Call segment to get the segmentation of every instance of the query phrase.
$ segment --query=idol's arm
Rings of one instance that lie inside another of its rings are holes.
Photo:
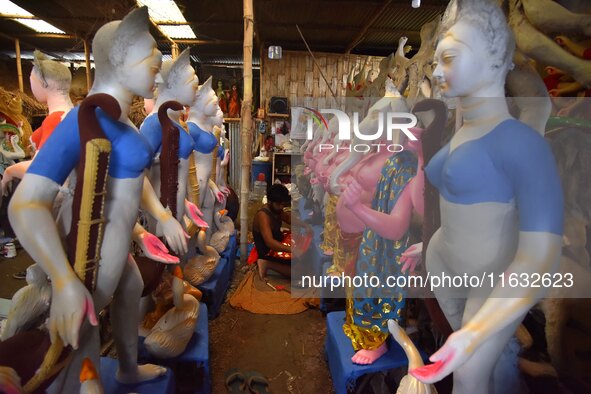
[[[97,325],[92,296],[78,278],[67,259],[52,212],[52,205],[60,186],[50,178],[30,173],[25,175],[15,192],[8,208],[9,219],[20,242],[30,255],[43,269],[51,277],[52,295],[49,323],[49,333],[53,344],[59,336],[65,344],[78,348],[79,330],[84,318],[88,317],[91,324]]]
[[[172,215],[170,210],[164,208],[162,205],[149,181],[147,176],[144,176],[144,180],[142,193],[141,204],[142,208],[148,212],[159,222],[162,227],[164,235],[169,245],[177,254],[182,255],[187,254],[187,239],[189,237],[178,222]]]
[[[8,191],[7,187],[10,181],[14,179],[22,179],[24,176],[32,161],[33,160],[25,160],[27,161],[22,161],[14,164],[6,168],[1,181],[1,185],[2,195],[6,195]]]
[[[442,348],[430,358],[434,364],[412,370],[411,374],[424,383],[433,383],[439,381],[467,362],[477,348],[497,333],[520,318],[543,297],[545,291],[544,286],[537,287],[524,285],[524,278],[534,279],[533,274],[555,273],[559,261],[562,244],[562,237],[556,234],[541,232],[525,232],[521,231],[519,237],[519,244],[515,258],[505,273],[505,279],[516,274],[519,279],[519,286],[508,288],[509,284],[508,278],[504,283],[504,287],[498,282],[489,297],[478,311],[461,329],[450,336]]]
[[[225,196],[220,190],[217,185],[214,181],[210,179],[208,182],[208,185],[217,201],[220,203],[224,202]]]
[[[500,141],[505,142],[513,141],[513,145],[502,144],[494,154],[497,166],[504,174],[515,193],[514,197],[519,211],[519,236],[516,254],[504,273],[505,281],[496,284],[485,302],[469,321],[465,322],[460,330],[451,335],[442,348],[430,358],[437,364],[415,369],[411,374],[426,383],[432,383],[440,380],[457,369],[469,359],[476,349],[497,333],[520,319],[545,294],[542,279],[535,283],[536,277],[555,273],[559,262],[562,244],[564,206],[561,185],[555,161],[549,146],[535,130],[526,130],[517,125],[515,132],[505,134]],[[519,278],[517,283],[510,278]]]

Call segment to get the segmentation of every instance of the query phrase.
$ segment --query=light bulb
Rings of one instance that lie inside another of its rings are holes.
[[[411,4],[413,8],[419,8],[421,4],[421,0],[412,0],[412,4]]]

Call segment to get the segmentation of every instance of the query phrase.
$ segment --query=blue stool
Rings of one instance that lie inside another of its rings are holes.
[[[222,253],[222,256],[227,257],[229,261],[233,261],[232,262],[236,259],[238,251],[237,232],[236,234],[236,230],[230,237],[228,244],[226,248]]]
[[[211,393],[211,382],[209,356],[208,314],[208,309],[206,305],[201,303],[197,322],[194,333],[185,350],[181,355],[171,359],[157,359],[150,355],[144,345],[145,338],[140,337],[138,346],[139,352],[138,359],[144,363],[148,362],[172,367],[183,363],[190,364],[198,369],[202,369],[203,373],[202,385],[192,385],[195,386],[200,386],[195,389],[196,393]]]
[[[408,360],[402,348],[393,340],[389,336],[388,343],[388,352],[381,357],[374,363],[370,365],[356,365],[351,362],[351,358],[355,353],[350,340],[344,333],[342,327],[345,321],[345,311],[341,312],[332,312],[327,315],[327,332],[326,336],[325,349],[335,391],[338,394],[344,394],[348,391],[353,391],[355,387],[357,379],[363,375],[392,369],[402,367],[408,365]]]
[[[227,291],[229,287],[234,269],[235,258],[237,250],[237,245],[236,234],[233,234],[230,238],[228,245],[221,255],[220,260],[212,276],[205,282],[196,287],[203,293],[202,302],[208,305],[209,314],[209,318],[213,319],[218,316]]]
[[[126,394],[130,393],[147,394],[174,394],[176,389],[173,372],[167,368],[166,374],[158,378],[146,382],[135,384],[123,384],[118,382],[115,378],[116,372],[118,368],[118,361],[114,359],[106,357],[101,357],[100,362],[100,375],[105,393],[114,394]]]

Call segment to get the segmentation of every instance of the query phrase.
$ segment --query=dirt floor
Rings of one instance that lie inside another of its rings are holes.
[[[238,265],[234,274],[233,282],[219,316],[209,323],[210,347],[210,359],[212,375],[213,393],[225,393],[225,373],[234,367],[242,371],[258,371],[269,379],[271,391],[275,393],[329,393],[333,392],[330,376],[324,354],[324,343],[326,331],[325,319],[319,310],[313,309],[294,315],[262,315],[233,309],[227,301],[244,276],[246,271]]]
[[[22,279],[14,279],[12,275],[22,271],[26,270],[28,266],[34,263],[34,262],[26,252],[22,249],[18,249],[16,258],[10,258],[0,257],[0,299],[6,299],[10,300],[15,292],[22,287],[26,285],[26,281]]]
[[[329,393],[333,392],[331,379],[324,356],[324,343],[326,331],[325,320],[320,311],[314,308],[295,315],[262,315],[233,309],[227,301],[246,273],[241,267],[238,259],[232,283],[218,317],[209,322],[210,354],[210,365],[213,393],[225,393],[225,374],[229,369],[236,368],[242,371],[258,371],[269,379],[271,392],[276,393]],[[12,274],[26,269],[32,262],[28,254],[21,249],[16,259],[0,259],[0,298],[10,299],[15,291],[27,283],[23,280],[12,279]]]
[[[213,393],[226,393],[225,376],[228,370],[237,369],[244,372],[257,371],[269,379],[271,392],[278,393],[306,394],[311,393],[334,393],[332,383],[324,353],[324,344],[326,332],[325,318],[318,309],[309,309],[302,313],[291,315],[262,315],[233,309],[228,302],[232,294],[245,275],[247,269],[241,266],[237,259],[232,282],[219,316],[209,322],[209,333],[210,367]],[[12,274],[25,269],[33,262],[25,251],[21,249],[15,259],[0,258],[0,298],[10,299],[15,291],[27,283],[23,280],[12,279]],[[553,377],[526,377],[525,381],[531,393],[542,394],[551,393],[555,394],[588,393],[587,386],[571,379],[559,380]],[[195,374],[186,377],[194,382]],[[543,342],[543,331],[537,341]],[[446,393],[450,390],[442,389],[439,393]],[[185,392],[181,383],[179,392]]]

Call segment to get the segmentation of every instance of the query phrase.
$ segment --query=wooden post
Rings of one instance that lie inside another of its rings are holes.
[[[19,39],[15,39],[15,49],[16,57],[17,75],[18,79],[19,89],[20,92],[24,92],[24,87],[22,69],[21,60],[21,56],[20,43]]]
[[[179,54],[179,50],[178,45],[176,42],[172,42],[171,45],[171,56],[173,60],[177,58]]]
[[[90,54],[90,50],[88,40],[86,39],[85,38],[83,42],[84,44],[85,57],[86,75],[87,93],[90,92],[91,86],[92,85],[91,78]]]
[[[252,78],[253,80],[252,67],[253,35],[254,29],[253,0],[243,0],[244,37],[243,48],[243,101],[241,111],[241,188],[240,215],[240,254],[242,263],[246,263],[247,255],[248,213],[249,191],[250,183],[249,179],[251,170],[251,150],[253,134],[252,109]]]

